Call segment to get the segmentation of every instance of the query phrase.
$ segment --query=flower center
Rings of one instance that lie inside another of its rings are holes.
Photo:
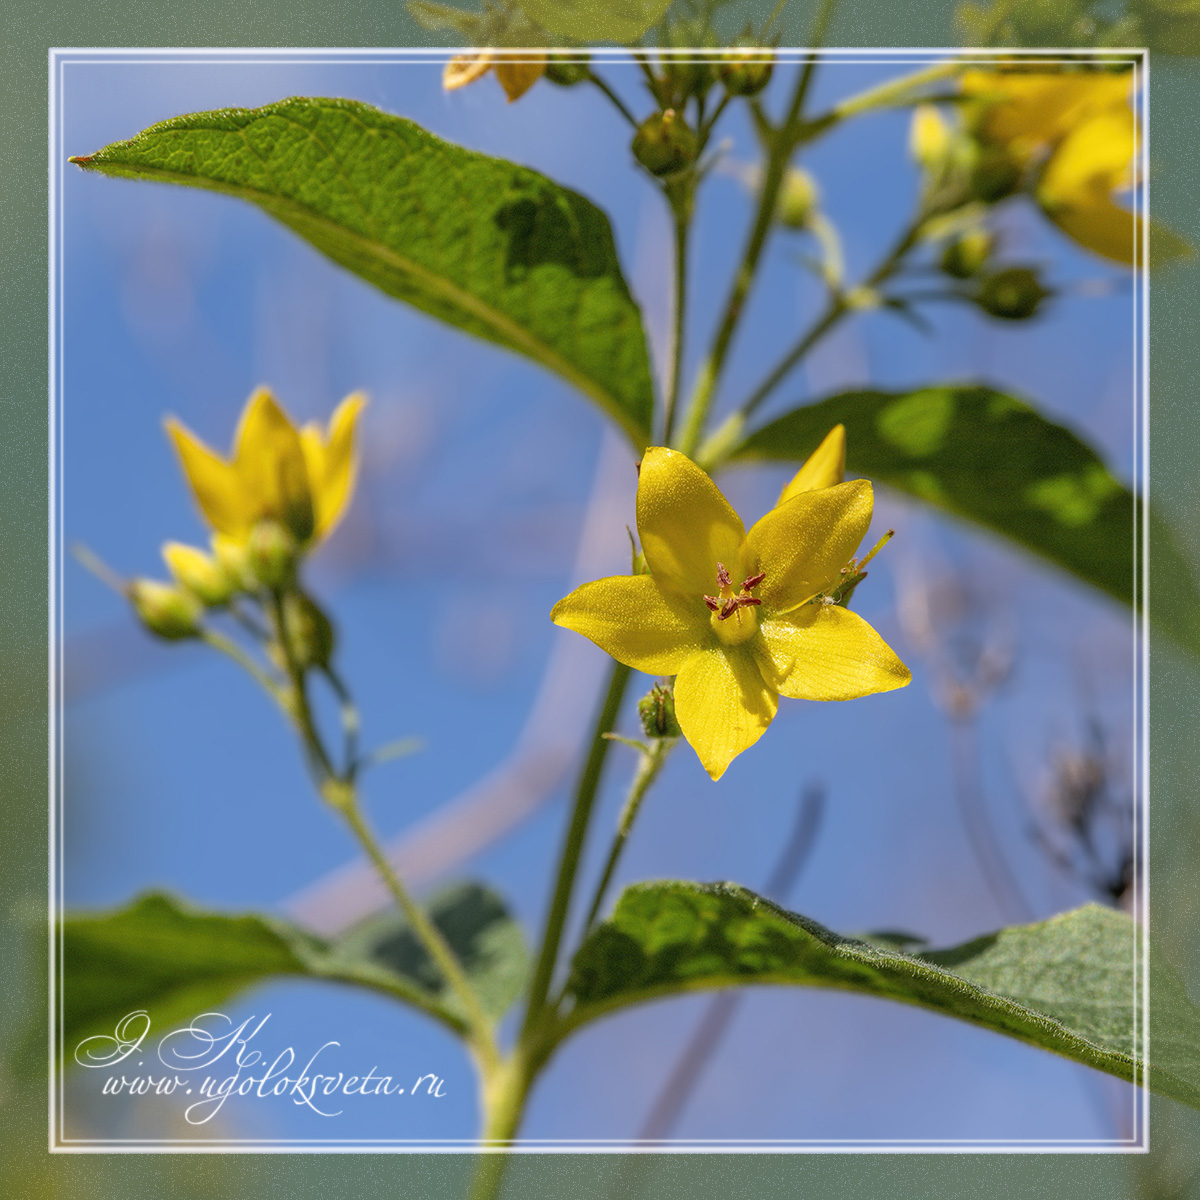
[[[710,624],[720,641],[727,645],[741,644],[753,636],[758,628],[758,619],[754,609],[763,602],[750,593],[765,579],[765,572],[760,572],[745,579],[739,592],[735,593],[730,575],[724,565],[717,562],[718,596],[704,595],[704,601],[711,613]]]

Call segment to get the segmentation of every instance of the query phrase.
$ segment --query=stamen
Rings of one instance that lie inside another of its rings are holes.
[[[742,587],[744,591],[748,591],[758,586],[765,578],[766,573],[761,571],[749,577],[744,581]]]
[[[729,574],[722,562],[717,562],[717,576],[719,584],[722,588],[731,587],[732,582]]]
[[[727,600],[718,617],[721,621],[725,620],[740,608],[748,606],[759,606],[763,602],[758,598],[742,594]]]
[[[708,608],[714,612],[719,612],[722,607],[721,601],[717,598],[707,595],[703,597]]]
[[[895,535],[895,529],[889,529],[879,540],[866,556],[858,564],[857,568],[860,573],[874,555]]]

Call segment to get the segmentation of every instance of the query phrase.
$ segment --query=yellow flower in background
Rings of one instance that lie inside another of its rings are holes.
[[[504,53],[490,48],[466,54],[456,55],[446,65],[443,72],[443,88],[447,91],[455,90],[474,82],[491,70],[505,92],[510,103],[522,96],[544,74],[547,59],[543,53],[533,52]]]
[[[230,460],[220,457],[173,418],[166,425],[199,508],[219,537],[213,542],[219,558],[233,545],[245,545],[254,527],[266,519],[281,522],[300,545],[314,544],[326,537],[343,514],[352,492],[355,472],[354,436],[358,417],[366,398],[356,392],[341,402],[323,433],[315,423],[298,429],[266,388],[252,394],[241,416]]]
[[[846,579],[844,572],[872,520],[873,494],[869,481],[840,482],[845,432],[838,427],[800,471],[775,508],[746,532],[742,522],[710,478],[686,456],[662,447],[648,449],[641,463],[637,495],[637,523],[648,574],[605,578],[582,586],[554,606],[552,620],[589,638],[618,661],[652,675],[675,675],[675,708],[680,728],[712,778],[719,779],[733,758],[759,740],[776,713],[779,696],[817,700],[845,700],[901,687],[912,679],[907,668],[864,619],[849,610],[820,600]]]
[[[1141,220],[1113,200],[1113,195],[1131,187],[1135,181],[1134,163],[1135,131],[1131,103],[1132,73],[999,73],[968,70],[962,78],[963,91],[983,104],[977,131],[986,142],[1003,147],[1020,167],[1042,166],[1034,193],[1045,214],[1076,242],[1109,259],[1129,264],[1136,263],[1142,238]]]

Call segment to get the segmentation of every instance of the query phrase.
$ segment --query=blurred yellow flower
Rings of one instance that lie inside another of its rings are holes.
[[[172,417],[165,422],[201,513],[221,538],[218,552],[231,545],[245,545],[257,523],[270,519],[282,523],[301,546],[323,540],[339,520],[351,496],[355,472],[354,437],[358,415],[366,401],[358,392],[341,401],[324,433],[314,423],[298,429],[266,388],[260,388],[250,397],[240,419],[231,460],[221,458]]]
[[[844,700],[902,687],[912,679],[908,670],[865,620],[849,610],[821,600],[847,578],[844,571],[871,521],[873,496],[869,481],[841,482],[845,432],[838,427],[799,472],[776,506],[748,531],[711,479],[685,455],[662,447],[648,449],[641,463],[637,495],[637,525],[649,573],[606,578],[581,586],[554,607],[551,620],[588,637],[618,661],[652,675],[675,675],[675,708],[680,727],[711,777],[718,780],[734,757],[757,741],[775,716],[779,695],[814,700]]]
[[[1034,195],[1049,218],[1076,242],[1109,259],[1130,264],[1136,263],[1142,238],[1141,220],[1113,201],[1113,195],[1132,187],[1136,177],[1134,168],[1135,130],[1131,101],[1132,73],[1001,73],[969,70],[962,77],[963,92],[983,103],[978,132],[988,142],[1003,147],[1020,167],[1041,166]]]
[[[446,65],[443,72],[443,86],[446,91],[455,90],[474,82],[491,70],[505,92],[510,103],[524,94],[545,73],[546,55],[540,52],[500,52],[490,48],[454,56]]]

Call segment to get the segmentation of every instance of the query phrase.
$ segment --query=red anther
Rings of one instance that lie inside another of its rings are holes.
[[[747,578],[742,585],[744,591],[748,591],[758,586],[765,578],[765,572],[760,572]]]
[[[727,599],[718,616],[719,620],[724,621],[736,611],[738,606],[737,597]]]
[[[720,612],[722,605],[720,600],[706,594],[703,598],[708,608],[714,612]]]
[[[758,606],[762,604],[762,600],[756,597],[743,595],[736,598],[741,606]]]
[[[731,578],[725,566],[721,562],[717,562],[717,575],[718,581],[721,587],[731,587]]]

